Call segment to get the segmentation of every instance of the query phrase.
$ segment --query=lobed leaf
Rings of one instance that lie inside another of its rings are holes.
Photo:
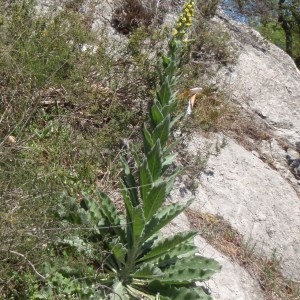
[[[175,235],[157,240],[156,241],[153,245],[152,249],[145,255],[141,258],[140,257],[139,261],[148,261],[153,259],[154,258],[161,256],[166,253],[167,253],[177,246],[178,246],[183,243],[186,243],[194,237],[198,232],[196,231],[190,231],[188,232],[184,232],[178,233]]]
[[[170,99],[172,94],[170,86],[168,79],[168,77],[164,77],[164,80],[161,85],[159,91],[157,91],[157,98],[161,105],[163,107],[169,103]]]
[[[212,298],[204,292],[204,290],[200,287],[176,287],[169,285],[161,284],[158,279],[149,284],[149,289],[155,291],[160,292],[161,298],[159,299],[181,300],[185,299],[190,300],[212,300]]]
[[[110,198],[103,192],[98,190],[97,192],[100,198],[101,202],[102,213],[104,214],[113,231],[114,231],[116,235],[120,237],[121,240],[124,244],[125,240],[125,233],[121,225],[121,222],[117,211],[114,204]]]
[[[163,275],[163,272],[157,267],[152,264],[150,264],[144,263],[146,264],[142,264],[138,270],[132,274],[132,277],[137,278],[151,279],[156,278]]]
[[[161,284],[169,284],[174,285],[178,284],[183,285],[190,284],[196,281],[203,281],[208,279],[216,272],[220,270],[220,265],[217,261],[200,256],[195,256],[193,257],[183,258],[179,260],[174,264],[164,269],[164,276],[160,278]]]
[[[139,200],[138,196],[137,185],[135,179],[130,170],[128,163],[121,157],[121,162],[123,166],[124,172],[123,181],[125,186],[130,194],[130,199],[132,203],[133,206],[135,206],[139,205]]]
[[[186,204],[180,204],[176,203],[167,205],[168,206],[163,207],[154,215],[152,217],[148,222],[146,225],[144,230],[143,241],[145,241],[155,234],[157,232],[162,228],[168,224],[177,216],[184,210],[189,206],[190,206],[193,200],[189,200]]]
[[[110,248],[112,252],[115,257],[116,261],[117,261],[122,264],[125,264],[125,258],[127,251],[127,250],[122,243],[117,243],[114,241],[112,241],[109,245]]]
[[[154,142],[153,141],[150,133],[146,127],[145,123],[142,130],[143,140],[144,150],[145,154],[146,154],[150,151],[154,144]]]
[[[152,121],[154,126],[153,127],[157,126],[159,123],[163,121],[164,117],[164,116],[161,111],[159,107],[158,106],[159,102],[157,102],[157,105],[155,102],[151,108],[150,113],[151,121]]]
[[[152,217],[162,205],[166,198],[166,186],[167,186],[166,182],[160,181],[156,181],[152,186],[147,195],[145,199],[143,199],[143,203],[145,216],[146,221],[149,221]]]
[[[151,259],[151,263],[156,264],[158,267],[163,268],[167,267],[169,265],[175,264],[177,260],[182,258],[185,257],[194,256],[198,249],[193,243],[184,243],[186,244],[181,244],[169,251],[165,254],[152,260]]]
[[[154,146],[151,150],[147,155],[148,165],[152,178],[153,181],[157,180],[161,175],[162,171],[162,155],[161,151],[160,140],[157,140]]]
[[[164,148],[165,148],[170,135],[170,115],[167,115],[163,121],[157,125],[153,131],[152,137],[154,142],[155,142],[159,139],[160,139],[161,147]]]

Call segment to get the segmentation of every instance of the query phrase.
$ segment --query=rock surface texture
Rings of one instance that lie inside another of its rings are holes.
[[[238,58],[233,66],[222,68],[216,76],[219,85],[231,95],[231,102],[238,106],[241,114],[244,118],[242,122],[234,126],[243,127],[239,136],[230,133],[205,135],[200,133],[194,133],[187,143],[188,153],[208,157],[204,170],[195,174],[199,186],[191,193],[182,181],[177,183],[177,187],[170,197],[170,201],[185,201],[194,195],[196,199],[192,207],[194,211],[220,216],[242,235],[245,241],[253,245],[255,253],[271,258],[274,253],[280,261],[280,267],[284,276],[295,281],[300,281],[300,183],[298,175],[300,146],[300,74],[294,63],[287,54],[277,47],[267,42],[253,29],[233,21],[220,14],[212,21],[222,25],[229,32],[238,51]],[[258,288],[253,292],[254,283],[237,270],[235,265],[229,262],[230,266],[222,260],[225,258],[211,247],[205,247],[205,242],[199,239],[199,246],[209,250],[205,254],[214,257],[226,266],[220,273],[235,278],[233,284],[216,276],[214,280],[213,296],[217,299],[264,299]],[[235,291],[224,291],[224,284],[229,289],[238,286]],[[242,285],[246,280],[249,285]]]

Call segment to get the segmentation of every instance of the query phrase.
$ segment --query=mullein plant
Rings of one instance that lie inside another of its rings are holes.
[[[117,210],[113,201],[104,193],[99,190],[97,201],[85,194],[76,215],[70,215],[68,219],[78,223],[88,223],[93,225],[94,230],[91,239],[87,238],[79,244],[84,243],[91,247],[95,241],[101,241],[103,250],[98,259],[99,268],[93,281],[98,282],[92,286],[97,288],[97,299],[168,299],[176,300],[189,299],[211,299],[196,282],[201,282],[210,278],[214,273],[220,269],[220,265],[214,260],[203,257],[197,254],[198,250],[193,240],[197,233],[193,231],[183,232],[168,236],[164,236],[160,231],[191,204],[192,200],[185,204],[177,203],[167,204],[166,199],[172,188],[179,169],[169,170],[175,159],[174,146],[178,143],[171,140],[171,130],[175,124],[183,116],[173,116],[177,104],[176,91],[176,85],[181,54],[184,47],[186,32],[191,24],[194,13],[194,1],[188,1],[184,4],[183,9],[169,42],[169,49],[167,54],[162,55],[162,67],[160,73],[160,81],[154,102],[150,110],[150,122],[142,128],[143,143],[142,152],[132,147],[131,152],[135,162],[133,167],[123,158],[124,175],[121,181],[123,199],[125,208],[123,213]]]

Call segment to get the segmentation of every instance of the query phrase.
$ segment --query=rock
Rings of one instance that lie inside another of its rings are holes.
[[[261,160],[232,140],[228,138],[226,147],[222,149],[217,157],[211,155],[205,169],[213,171],[213,176],[209,176],[203,172],[200,178],[200,187],[195,190],[196,202],[192,208],[222,216],[239,232],[248,240],[254,244],[257,251],[270,256],[275,252],[281,260],[281,265],[286,276],[299,280],[300,276],[299,270],[300,266],[299,258],[300,252],[300,203],[298,195],[288,182],[275,170],[270,167]],[[207,139],[195,135],[191,140],[189,150],[193,151],[202,145],[207,143]]]
[[[247,26],[243,25],[228,18],[222,14],[219,14],[215,21],[221,23],[229,32],[233,39],[233,43],[239,49],[239,53],[237,61],[235,65],[221,70],[217,77],[222,77],[222,85],[227,87],[232,93],[234,100],[239,103],[242,107],[250,109],[253,113],[257,114],[273,127],[274,132],[277,136],[286,138],[292,143],[299,142],[300,136],[300,73],[292,59],[282,50],[276,46],[268,42],[257,32]]]
[[[200,284],[204,289],[210,293],[214,300],[220,300],[259,300],[263,299],[263,295],[257,282],[241,267],[237,264],[231,261],[225,256],[208,244],[204,239],[199,236],[195,237],[195,244],[199,249],[199,254],[203,256],[217,260],[222,266],[221,271],[213,275],[211,279]],[[189,222],[186,216],[182,212],[163,233],[168,234],[172,234],[190,229]]]

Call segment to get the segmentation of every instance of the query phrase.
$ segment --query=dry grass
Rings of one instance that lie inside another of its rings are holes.
[[[295,300],[300,299],[300,284],[286,279],[283,276],[280,271],[279,262],[275,254],[270,258],[261,257],[255,254],[255,246],[251,245],[251,243],[247,243],[239,233],[235,230],[221,217],[206,213],[196,212],[189,209],[185,212],[192,228],[200,230],[202,237],[219,251],[237,263],[249,272],[253,279],[257,281],[263,292],[266,300]]]

